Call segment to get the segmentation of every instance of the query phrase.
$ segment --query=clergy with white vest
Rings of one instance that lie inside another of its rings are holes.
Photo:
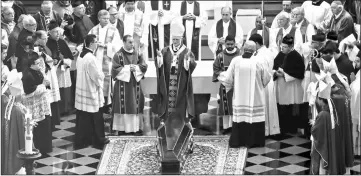
[[[124,11],[120,11],[119,13],[119,17],[118,18],[125,24],[124,29],[124,36],[129,35],[133,37],[134,39],[134,44],[135,52],[143,53],[148,47],[148,27],[147,29],[148,24],[147,15],[146,15],[141,11],[136,8],[134,0],[128,0],[124,2]]]
[[[221,52],[226,48],[225,45],[225,39],[228,35],[232,35],[235,36],[236,46],[240,49],[243,43],[243,35],[244,35],[243,31],[241,27],[232,17],[232,11],[231,7],[226,6],[221,9],[222,19],[218,20],[213,26],[210,31],[208,35],[208,44],[211,50],[214,54],[214,59]]]
[[[281,12],[279,15],[278,20],[280,28],[279,28],[272,30],[271,38],[270,43],[270,50],[271,48],[273,52],[278,52],[281,50],[280,47],[283,38],[287,35],[289,35],[293,37],[294,39],[294,43],[293,48],[297,51],[299,52],[300,50],[301,44],[303,43],[302,36],[300,29],[291,25],[290,20],[291,20],[290,15],[286,12]]]
[[[312,40],[312,35],[316,34],[316,32],[313,26],[305,17],[305,13],[303,8],[301,7],[297,7],[293,9],[291,15],[291,24],[297,28],[301,30],[300,31],[302,35],[303,43],[304,43],[308,42]]]
[[[184,43],[185,45],[191,50],[194,55],[196,60],[201,60],[201,30],[207,23],[208,18],[207,14],[203,9],[203,8],[199,2],[194,0],[185,0],[181,2],[180,15],[183,19],[183,24],[185,28],[184,39],[183,37]]]
[[[109,105],[111,103],[110,99],[111,87],[111,67],[112,59],[114,55],[123,45],[123,43],[120,37],[118,29],[109,24],[109,12],[105,10],[99,10],[98,15],[99,21],[100,23],[90,30],[88,34],[93,34],[97,37],[96,39],[99,43],[96,50],[94,54],[95,54],[97,59],[96,64],[99,70],[102,70],[104,74],[104,79],[103,92],[105,99],[105,105]]]
[[[254,28],[248,32],[247,39],[248,40],[250,40],[250,37],[255,34],[258,34],[262,36],[262,38],[264,46],[268,48],[269,47],[270,31],[270,30],[265,24],[266,19],[259,15],[259,16],[256,17],[255,26],[255,28]]]
[[[151,1],[150,4],[151,9],[149,12],[149,39],[148,56],[150,60],[154,60],[157,56],[157,50],[161,50],[165,47],[170,45],[171,38],[170,33],[170,24],[175,17],[176,17],[179,7],[176,1],[164,0],[154,0],[156,1]]]

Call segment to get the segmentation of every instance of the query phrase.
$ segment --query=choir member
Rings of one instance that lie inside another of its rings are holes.
[[[75,102],[75,107],[77,110],[76,116],[75,147],[80,148],[85,147],[92,144],[96,147],[102,148],[106,144],[110,142],[105,136],[103,115],[100,109],[104,103],[103,89],[104,73],[100,70],[96,64],[98,60],[94,54],[93,54],[97,47],[96,35],[90,34],[85,37],[85,39],[82,51],[77,61],[77,82]]]
[[[267,85],[264,90],[265,92],[265,131],[266,136],[271,135],[276,135],[280,133],[279,120],[277,108],[276,93],[274,87],[274,81],[271,79]],[[255,52],[253,57],[260,59],[261,62],[263,62],[265,70],[272,74],[272,70],[274,62],[273,61],[275,54],[273,53],[263,44],[263,40],[261,35],[257,34],[253,34],[250,38],[249,41],[254,41],[256,44],[256,52]]]
[[[228,35],[225,40],[226,49],[219,53],[215,60],[213,64],[213,75],[212,82],[219,82],[218,78],[219,76],[222,72],[226,72],[230,64],[233,59],[234,58],[240,55],[241,51],[235,45],[235,40],[234,36]],[[221,84],[219,90],[218,110],[217,115],[223,117],[223,129],[224,129],[223,133],[225,134],[231,132],[232,122],[232,112],[233,114],[232,108],[233,88],[231,88],[227,93],[225,86]]]
[[[291,20],[291,24],[300,29],[302,35],[303,43],[305,43],[312,40],[312,35],[316,34],[316,32],[313,26],[305,17],[305,13],[303,8],[301,7],[297,7],[293,9],[291,15],[292,19]]]
[[[233,148],[246,147],[250,148],[255,147],[263,147],[265,144],[265,114],[264,89],[272,77],[271,75],[263,65],[264,65],[260,59],[250,59],[256,49],[256,44],[252,41],[246,41],[244,48],[244,54],[233,59],[227,71],[222,73],[218,78],[226,88],[227,93],[232,88],[235,90],[243,90],[241,91],[234,91],[233,100],[233,119],[232,130],[229,142],[229,147]]]
[[[250,40],[250,37],[254,34],[258,34],[262,36],[263,40],[263,44],[268,48],[269,46],[270,34],[270,30],[265,24],[266,20],[261,16],[257,16],[256,19],[255,24],[255,28],[254,28],[248,32],[247,39],[248,40]]]
[[[214,58],[221,52],[225,49],[225,39],[228,35],[232,35],[235,36],[236,46],[240,49],[243,43],[243,31],[241,27],[232,17],[232,9],[229,7],[222,7],[221,9],[222,19],[218,20],[212,27],[208,35],[208,44],[210,48],[214,55]]]
[[[112,76],[116,81],[114,86],[113,109],[114,120],[113,121],[113,130],[118,131],[119,134],[124,134],[128,133],[139,135],[141,135],[143,129],[140,129],[140,122],[144,119],[140,117],[142,117],[144,106],[144,95],[140,87],[140,81],[144,76],[147,69],[147,65],[142,55],[141,55],[135,51],[134,42],[133,37],[129,35],[125,35],[123,39],[124,45],[118,52],[114,55],[112,65]]]
[[[298,105],[302,104],[303,92],[304,94],[301,84],[301,82],[304,77],[305,67],[302,56],[294,49],[294,38],[290,35],[286,35],[282,40],[281,48],[281,52],[277,55],[275,59],[273,68],[274,72],[273,76],[275,81],[277,104],[279,117],[280,129],[281,133],[284,134],[288,132],[291,133],[296,133],[299,118]]]
[[[23,72],[22,83],[23,81],[23,87],[25,94],[22,102],[26,108],[31,112],[32,118],[37,124],[33,131],[34,140],[34,144],[35,148],[39,150],[41,154],[46,155],[44,154],[52,152],[52,143],[51,114],[51,108],[48,97],[48,91],[47,87],[50,86],[50,82],[46,79],[41,71],[40,63],[41,63],[42,56],[37,54],[36,52],[30,52],[28,60],[28,66]]]
[[[278,23],[278,19],[279,15],[283,12],[285,12],[289,14],[291,14],[292,9],[292,5],[293,5],[291,0],[283,0],[282,2],[282,6],[283,10],[278,14],[275,17],[272,23],[271,28],[277,29],[275,28],[280,28],[279,24]]]
[[[111,67],[112,59],[115,53],[123,46],[123,42],[122,42],[117,29],[109,24],[109,12],[105,10],[100,10],[98,14],[99,24],[97,25],[89,31],[89,34],[93,34],[97,37],[96,39],[98,42],[97,48],[94,54],[95,54],[97,59],[96,64],[99,70],[103,71],[104,75],[103,90],[103,94],[105,99],[105,103],[104,112],[108,114],[111,102],[111,98],[110,96],[112,87],[111,72]]]
[[[198,1],[192,0],[185,0],[181,2],[180,15],[183,19],[183,24],[185,28],[184,41],[184,45],[191,50],[194,55],[196,60],[201,60],[201,32],[202,28],[206,26],[208,18],[208,17],[207,13],[203,10],[203,6]]]
[[[157,76],[158,92],[157,96],[159,100],[157,109],[159,109],[159,116],[161,120],[161,123],[165,122],[168,149],[169,148],[174,145],[180,133],[176,132],[181,130],[185,124],[189,125],[189,119],[195,117],[194,100],[192,82],[192,73],[197,65],[194,59],[194,55],[182,42],[185,29],[180,19],[172,21],[171,28],[172,44],[164,48],[161,52],[157,51],[157,58],[155,62]],[[188,118],[186,117],[188,112]]]

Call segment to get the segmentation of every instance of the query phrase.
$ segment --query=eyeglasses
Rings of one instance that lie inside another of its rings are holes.
[[[115,16],[119,14],[117,13],[113,13],[115,14],[110,14],[111,16]]]
[[[36,24],[27,24],[27,26],[31,26],[32,27],[38,25]]]
[[[12,12],[7,12],[9,13],[5,13],[3,14],[7,16],[10,15],[14,15],[14,13]]]

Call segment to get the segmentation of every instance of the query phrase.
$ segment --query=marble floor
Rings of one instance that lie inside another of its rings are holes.
[[[311,142],[296,135],[279,135],[267,138],[265,147],[249,149],[246,164],[244,171],[244,175],[263,175],[288,175],[292,174],[301,175],[309,175],[310,159],[310,152]],[[53,152],[46,154],[36,161],[36,167],[35,171],[37,175],[93,175],[96,171],[102,154],[102,150],[91,147],[76,149],[73,147],[75,128],[75,114],[61,118],[61,123],[52,134],[53,138]],[[195,130],[195,135],[216,135],[217,127],[217,119],[216,115],[217,99],[212,96],[207,113],[201,115],[201,124],[210,128],[214,133],[200,130]],[[146,105],[144,113],[150,120],[150,124],[148,124],[148,129],[144,129],[144,135],[151,136],[155,136],[155,130],[159,123],[159,119],[149,112],[149,99],[146,98]],[[352,175],[360,175],[360,158],[355,159],[354,167],[350,170]],[[111,135],[109,132],[109,123],[106,123],[106,135]]]

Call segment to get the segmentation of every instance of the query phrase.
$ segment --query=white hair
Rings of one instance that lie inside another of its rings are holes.
[[[285,19],[290,19],[291,18],[289,13],[283,11],[281,12],[280,13],[278,19],[282,17],[287,18]]]
[[[8,6],[3,6],[1,11],[2,15],[5,11],[12,10],[14,13],[14,9],[12,7]]]
[[[53,5],[52,1],[43,1],[41,5],[42,9],[44,7],[48,7],[52,8],[53,6]]]
[[[301,12],[299,13],[302,14],[304,16],[305,15],[304,8],[302,7],[295,7],[292,11],[292,12],[297,11]]]
[[[37,23],[36,22],[36,21],[33,16],[29,15],[28,15],[24,16],[24,17],[22,22],[24,27],[25,26],[27,26],[25,25],[31,22]]]
[[[245,42],[244,47],[243,46],[244,51],[251,52],[255,52],[256,50],[256,43],[253,41],[249,40]]]

